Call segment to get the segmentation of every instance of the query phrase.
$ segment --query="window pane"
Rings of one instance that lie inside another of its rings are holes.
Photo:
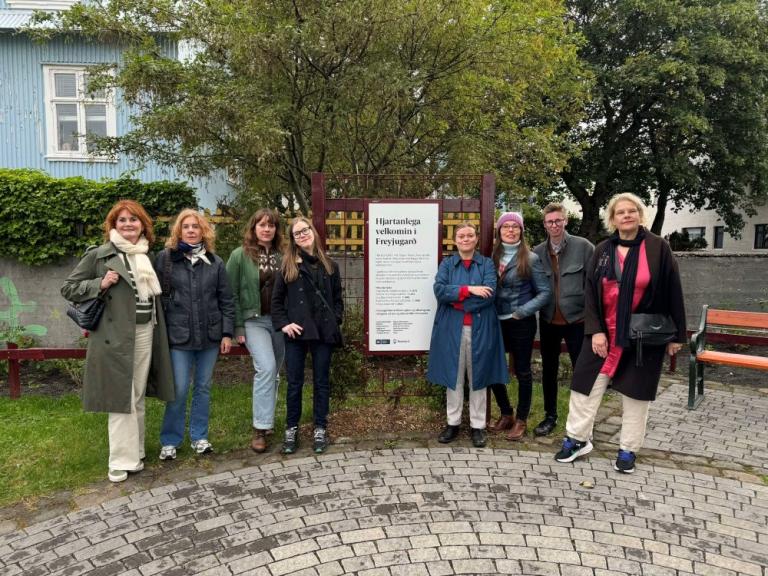
[[[705,229],[702,227],[686,227],[688,228],[683,228],[684,232],[687,232],[689,239],[692,240],[705,237]]]
[[[58,151],[75,151],[79,150],[78,133],[77,106],[74,104],[56,104],[56,118],[57,116],[56,126],[58,145]]]
[[[714,249],[722,249],[724,241],[724,226],[714,226]]]
[[[86,126],[86,131],[87,147],[89,152],[94,152],[94,147],[90,141],[90,136],[93,135],[100,137],[107,137],[106,105],[100,104],[85,104]]]
[[[77,77],[75,73],[54,73],[55,95],[57,97],[69,97],[73,98],[77,97]]]
[[[768,248],[768,225],[764,224],[760,224],[755,226],[755,240],[754,249],[764,249]]]
[[[86,74],[84,76],[84,80],[85,96],[88,98],[101,100],[106,99],[106,91],[102,89],[91,92],[89,92],[89,88],[88,84],[90,75]]]

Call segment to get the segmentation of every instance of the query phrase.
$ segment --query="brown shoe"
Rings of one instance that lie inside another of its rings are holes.
[[[527,427],[526,421],[517,419],[514,425],[508,435],[506,436],[507,440],[514,441],[519,441],[524,437]]]
[[[487,425],[487,430],[490,432],[497,432],[507,430],[512,428],[515,422],[515,418],[514,415],[501,415],[494,424]]]
[[[251,443],[251,447],[254,452],[261,453],[265,452],[267,448],[266,436],[264,430],[254,429]]]

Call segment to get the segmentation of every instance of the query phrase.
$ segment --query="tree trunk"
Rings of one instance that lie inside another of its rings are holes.
[[[602,204],[602,195],[598,195],[598,190],[596,187],[592,195],[571,172],[566,171],[561,174],[562,179],[571,193],[581,206],[582,214],[582,219],[578,234],[596,243],[602,235],[602,226],[600,220],[600,208]]]
[[[665,218],[666,209],[670,192],[670,186],[663,178],[659,178],[658,186],[659,188],[659,192],[657,200],[657,211],[650,229],[653,234],[661,235]]]

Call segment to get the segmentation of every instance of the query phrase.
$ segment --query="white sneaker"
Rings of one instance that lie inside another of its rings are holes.
[[[117,483],[122,482],[126,480],[128,476],[127,471],[123,470],[116,470],[110,469],[108,473],[108,478],[110,482]]]
[[[137,473],[143,470],[144,470],[144,463],[143,461],[139,461],[139,463],[137,467],[132,470],[130,470],[126,471],[130,474],[133,473]]]
[[[213,447],[207,439],[200,439],[192,442],[191,446],[195,453],[199,455],[206,454],[213,452]]]
[[[162,446],[161,451],[158,458],[162,461],[169,460],[175,460],[177,456],[176,451],[176,447],[171,445]]]

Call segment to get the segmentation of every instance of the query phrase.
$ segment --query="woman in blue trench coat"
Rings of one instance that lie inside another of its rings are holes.
[[[434,285],[434,291],[438,304],[431,339],[427,378],[430,382],[446,387],[447,403],[447,425],[438,438],[440,443],[449,443],[457,437],[461,421],[465,381],[469,388],[470,423],[473,446],[482,447],[486,442],[486,388],[493,384],[507,383],[508,375],[499,322],[494,308],[494,296],[497,278],[493,261],[475,251],[478,241],[477,231],[473,224],[463,223],[455,227],[454,238],[459,253],[445,258],[440,264]]]

